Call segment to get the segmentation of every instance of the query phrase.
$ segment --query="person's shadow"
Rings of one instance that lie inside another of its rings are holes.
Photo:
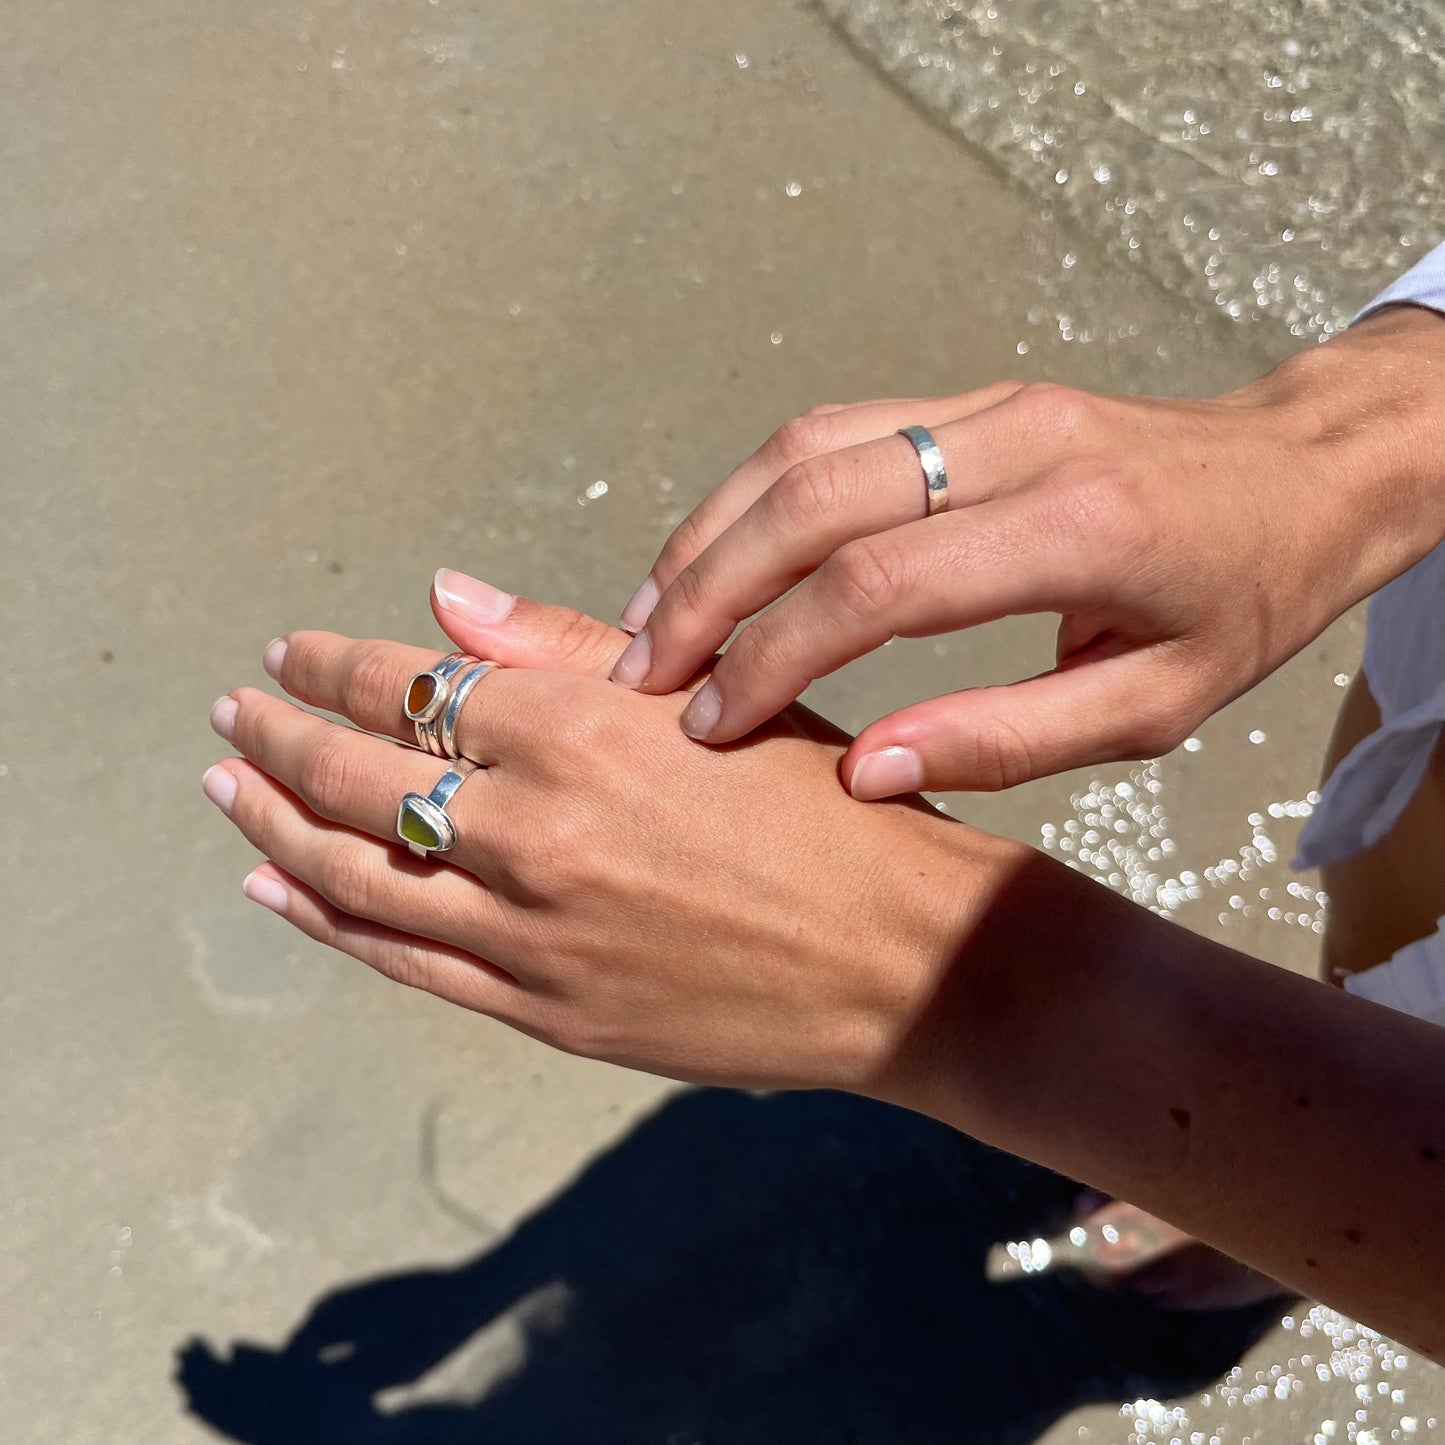
[[[1024,1445],[1074,1405],[1196,1390],[1220,1375],[1275,1317],[1269,1309],[1191,1318],[1155,1314],[1123,1292],[1102,1292],[1068,1274],[994,1286],[983,1279],[983,1257],[990,1242],[1054,1229],[1063,1218],[1076,1187],[916,1115],[832,1093],[770,1095],[698,1090],[675,1096],[508,1237],[473,1260],[345,1285],[321,1299],[279,1351],[238,1343],[224,1356],[193,1339],[179,1351],[179,1379],[192,1411],[228,1436],[255,1445],[779,1445]],[[478,1369],[462,1346],[504,1315],[512,1321],[511,1359]],[[448,1359],[445,1390],[405,1388]]]

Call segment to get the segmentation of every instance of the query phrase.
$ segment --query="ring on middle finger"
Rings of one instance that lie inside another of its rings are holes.
[[[455,759],[461,756],[455,742],[455,729],[463,706],[470,691],[488,674],[501,665],[494,662],[479,661],[459,677],[451,689],[449,698],[439,719],[433,720],[429,725],[439,742],[442,754],[447,758]]]
[[[441,744],[436,732],[436,721],[447,706],[451,695],[451,680],[465,665],[478,661],[463,652],[454,652],[442,658],[429,669],[417,673],[409,680],[403,700],[403,712],[414,724],[418,746],[435,755],[442,756]]]

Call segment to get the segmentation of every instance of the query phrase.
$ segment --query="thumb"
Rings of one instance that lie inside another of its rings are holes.
[[[1076,662],[1037,677],[1009,685],[968,690],[918,703],[874,722],[857,736],[839,765],[843,782],[856,799],[871,800],[919,790],[997,791],[1080,766],[1160,756],[1182,740],[1191,719],[1180,699],[1170,696],[1180,685],[1155,659],[1132,653]]]
[[[442,568],[436,573],[431,590],[432,609],[442,630],[463,650],[510,667],[546,670],[606,678],[629,640],[628,634],[573,609],[548,605],[507,593],[460,572]]]

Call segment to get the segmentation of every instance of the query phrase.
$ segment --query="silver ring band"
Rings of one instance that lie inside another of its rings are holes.
[[[450,680],[464,665],[477,660],[462,652],[453,652],[438,660],[431,668],[413,675],[409,682],[403,701],[404,714],[414,723],[418,747],[437,756],[443,756],[436,732],[436,721],[448,703],[450,694]]]
[[[923,468],[926,483],[927,515],[931,517],[948,509],[948,481],[944,458],[932,434],[923,426],[908,426],[901,429],[898,434],[905,437],[915,449]]]
[[[489,661],[481,661],[460,676],[452,688],[450,697],[441,718],[429,725],[437,735],[443,755],[454,760],[461,755],[455,744],[455,728],[467,696],[480,680],[500,665]]]
[[[455,826],[445,809],[465,779],[478,769],[478,765],[466,759],[457,759],[440,778],[428,796],[413,792],[404,795],[399,805],[396,828],[398,838],[405,843],[412,854],[422,858],[452,849],[458,841]]]

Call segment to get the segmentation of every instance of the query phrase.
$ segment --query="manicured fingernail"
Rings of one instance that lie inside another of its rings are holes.
[[[281,671],[288,647],[287,638],[279,637],[269,643],[264,651],[262,660],[264,669],[271,678],[280,681]]]
[[[270,875],[262,872],[258,869],[249,873],[243,882],[243,891],[248,898],[279,914],[285,913],[289,900],[289,892],[282,883]]]
[[[232,810],[238,787],[237,779],[228,769],[218,764],[208,769],[203,776],[203,790],[208,799],[229,817]]]
[[[509,615],[516,601],[515,597],[468,575],[444,568],[435,573],[433,587],[439,602],[445,608],[456,612],[478,624],[493,625],[501,622]]]
[[[862,759],[853,770],[850,786],[851,795],[858,800],[874,800],[920,790],[923,782],[923,772],[921,760],[913,750],[903,747],[887,747]]]
[[[722,709],[722,699],[713,681],[709,679],[694,695],[681,716],[681,728],[689,736],[700,741],[706,741],[719,721]]]
[[[233,739],[236,719],[239,711],[239,703],[228,695],[220,698],[214,704],[210,714],[210,723],[214,731],[223,739],[230,743]]]
[[[660,589],[652,577],[648,576],[623,609],[621,616],[622,627],[634,633],[644,626],[660,598]]]
[[[635,687],[643,681],[650,669],[652,652],[650,634],[643,628],[631,641],[618,659],[611,674],[611,680],[626,687]]]

